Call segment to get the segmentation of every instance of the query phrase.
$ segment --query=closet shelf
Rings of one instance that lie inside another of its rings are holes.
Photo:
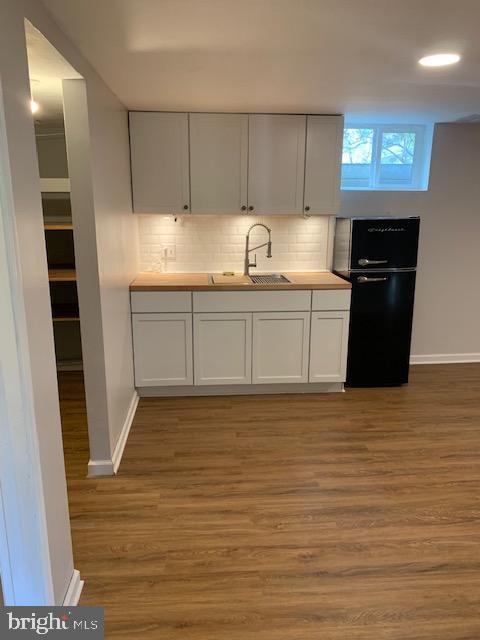
[[[83,365],[81,360],[57,360],[57,371],[83,371]]]
[[[57,282],[64,281],[62,282],[71,281],[76,281],[76,272],[74,268],[51,268],[48,270],[49,276],[49,280],[52,282]]]
[[[44,228],[47,231],[54,231],[73,230],[73,224],[71,223],[45,223]]]
[[[79,321],[79,310],[77,304],[61,303],[54,303],[52,306],[52,316],[54,322],[58,322]]]
[[[69,178],[40,178],[40,185],[42,193],[70,193],[70,182]]]

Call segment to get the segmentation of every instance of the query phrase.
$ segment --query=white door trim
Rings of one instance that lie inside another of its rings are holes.
[[[6,605],[45,605],[62,604],[56,601],[50,549],[45,496],[35,412],[23,287],[17,242],[14,206],[3,97],[0,86],[0,327],[0,424],[0,478],[1,496],[0,529],[4,535],[0,536],[0,570],[2,577],[3,597]]]

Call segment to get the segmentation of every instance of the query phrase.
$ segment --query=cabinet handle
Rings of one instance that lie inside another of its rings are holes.
[[[388,277],[374,277],[358,276],[357,278],[357,282],[360,283],[379,282],[383,282],[387,281]]]
[[[183,207],[184,210],[188,210],[189,209],[189,205],[185,204]]]
[[[255,208],[251,205],[248,207],[249,211],[253,211],[254,209]]]
[[[244,211],[248,208],[244,205],[242,205],[241,208],[242,211]]]
[[[362,258],[358,260],[358,264],[361,266],[375,265],[382,264],[387,264],[388,260],[384,259],[378,260],[374,260],[366,258]]]
[[[306,205],[308,206],[305,206],[305,211],[309,211],[310,210],[310,206]]]

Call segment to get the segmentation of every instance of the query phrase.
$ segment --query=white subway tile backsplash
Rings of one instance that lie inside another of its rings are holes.
[[[158,215],[141,215],[139,222],[140,264],[142,271],[187,272],[243,271],[245,237],[249,227],[257,222],[261,222],[272,228],[272,258],[267,260],[264,248],[257,250],[257,271],[314,271],[327,269],[327,257],[329,218],[323,215],[306,219],[299,216],[242,216],[184,215],[177,218]],[[266,233],[264,229],[256,228],[251,235],[251,246],[266,242]],[[165,245],[176,246],[176,260],[166,259],[164,253]]]

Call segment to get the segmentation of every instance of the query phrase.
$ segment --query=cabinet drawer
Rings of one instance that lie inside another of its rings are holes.
[[[138,292],[133,291],[131,294],[131,309],[132,313],[152,313],[171,312],[176,313],[191,312],[192,308],[191,297],[192,293],[183,291],[177,292],[146,292],[142,291]]]
[[[278,311],[309,311],[311,307],[311,291],[306,290],[280,291],[243,291],[193,292],[193,312],[245,312]]]
[[[333,289],[331,290],[319,290],[313,291],[312,304],[312,311],[326,311],[349,310],[350,306],[351,290],[343,289]]]

